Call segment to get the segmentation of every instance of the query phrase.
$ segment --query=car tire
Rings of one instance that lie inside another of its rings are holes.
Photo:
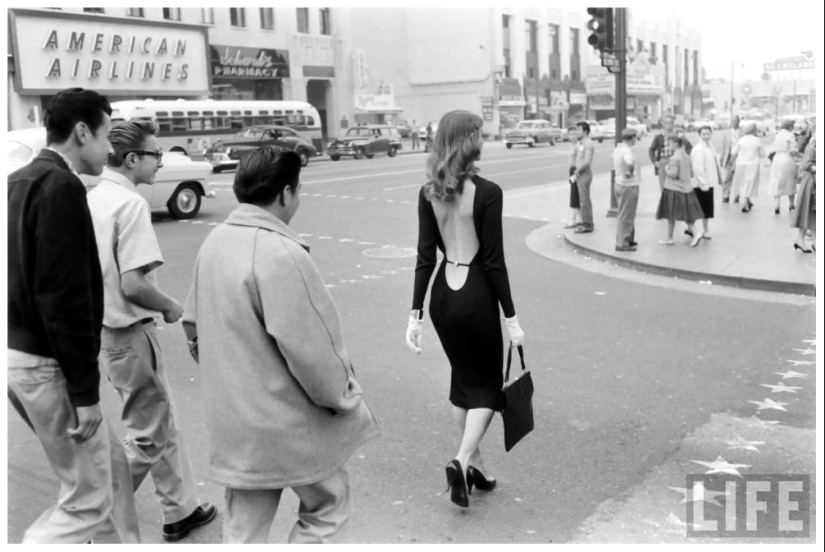
[[[553,138],[551,138],[549,143],[550,143],[551,146],[555,146],[556,144],[556,140]]]
[[[195,217],[199,211],[201,204],[201,194],[197,185],[193,183],[182,183],[177,188],[167,203],[167,207],[171,215],[177,219],[190,219]]]
[[[527,144],[529,148],[533,148],[535,144],[535,142],[531,142]]]
[[[364,158],[365,154],[365,152],[363,148],[358,148],[355,153],[354,155],[354,159],[359,160]]]
[[[330,155],[330,157],[332,161],[336,161],[340,160],[340,155],[334,154],[332,155]]]
[[[170,149],[170,152],[178,152],[183,154],[188,157],[189,156],[187,151],[183,148],[179,146],[175,146]]]
[[[388,152],[388,156],[391,157],[395,157],[397,154],[397,149],[396,147],[392,147]]]
[[[507,149],[511,149],[513,144],[509,143],[507,143],[506,146]]]
[[[308,151],[304,149],[301,149],[296,152],[299,156],[301,160],[301,166],[304,167],[308,166],[310,160],[310,156]]]
[[[598,143],[601,144],[603,143],[604,139],[602,138],[598,138]]]

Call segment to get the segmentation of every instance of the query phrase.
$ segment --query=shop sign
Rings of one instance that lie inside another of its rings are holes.
[[[492,121],[494,118],[494,97],[490,96],[489,97],[485,96],[486,97],[481,97],[482,113],[483,120],[488,121]]]
[[[627,96],[644,95],[660,96],[664,91],[663,66],[649,65],[649,72],[638,72],[628,71],[627,78]],[[615,76],[599,65],[592,65],[587,67],[585,86],[588,96],[601,95],[615,92]]]
[[[221,46],[210,46],[212,75],[215,78],[244,79],[262,80],[284,78],[289,78],[289,54],[287,50],[260,49],[247,47]]]
[[[70,87],[90,88],[105,94],[177,95],[199,95],[209,93],[209,79],[206,69],[206,32],[202,29],[180,24],[149,25],[132,23],[119,19],[70,13],[44,12],[12,8],[11,15],[15,69],[15,90],[22,94],[48,94]]]
[[[587,102],[587,96],[585,93],[577,92],[570,92],[570,104],[575,105],[585,105]]]
[[[567,101],[567,95],[565,91],[557,91],[553,90],[555,91],[551,91],[551,104],[554,108],[559,109],[565,109],[569,108],[569,104]]]

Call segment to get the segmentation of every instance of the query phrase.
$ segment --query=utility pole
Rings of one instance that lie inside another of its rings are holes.
[[[616,27],[615,31],[614,54],[618,60],[619,67],[615,79],[615,113],[616,126],[615,145],[618,146],[621,142],[621,136],[626,124],[627,106],[626,83],[627,66],[626,53],[627,32],[626,25],[627,20],[626,16],[627,8],[614,8]],[[615,171],[611,168],[610,208],[607,213],[607,217],[616,217],[618,213],[618,206],[615,191]]]
[[[731,117],[731,121],[734,113],[734,66],[735,62],[731,61],[731,90],[730,101]]]

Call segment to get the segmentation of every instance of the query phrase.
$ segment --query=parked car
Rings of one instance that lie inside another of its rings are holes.
[[[600,121],[599,122],[600,130],[602,139],[615,140],[616,134],[615,118],[610,118]]]
[[[714,121],[710,119],[706,118],[701,118],[688,122],[685,129],[689,132],[698,131],[701,127],[709,126],[713,130],[717,130],[718,124]]]
[[[162,166],[158,171],[153,185],[138,184],[137,190],[148,202],[152,210],[166,209],[176,219],[191,219],[199,213],[202,197],[215,198],[215,192],[210,190],[209,178],[212,171],[212,164],[201,161],[193,161],[183,153],[175,152],[164,152]],[[44,127],[12,131],[7,133],[7,175],[30,162],[40,150],[46,147],[46,132]],[[80,179],[89,191],[96,186],[101,178],[88,175],[80,175]]]
[[[204,153],[205,157],[212,165],[214,172],[220,172],[225,169],[235,169],[244,151],[263,146],[280,146],[296,152],[301,159],[302,166],[307,166],[310,159],[318,154],[317,149],[308,141],[301,137],[293,130],[286,127],[274,125],[264,125],[245,128],[233,137],[225,140],[217,140]]]
[[[405,121],[401,120],[396,122],[396,127],[399,133],[402,138],[407,138],[413,133],[413,128]]]
[[[649,132],[648,127],[645,123],[643,123],[637,118],[629,115],[626,119],[626,128],[632,128],[636,130],[637,134],[640,139],[646,136]]]
[[[596,140],[600,143],[603,143],[605,137],[604,130],[599,122],[595,120],[586,120],[590,128],[590,137],[592,140]]]
[[[334,140],[328,144],[328,152],[332,161],[337,161],[343,156],[351,156],[358,160],[364,157],[373,158],[376,153],[387,153],[389,157],[394,157],[402,147],[401,137],[396,127],[392,125],[365,125],[349,129],[344,137]]]
[[[550,122],[542,119],[531,119],[521,121],[517,124],[516,128],[505,132],[503,137],[503,141],[507,149],[511,149],[514,144],[526,144],[529,148],[540,143],[548,143],[552,146],[562,139],[562,131],[558,127],[554,127]]]

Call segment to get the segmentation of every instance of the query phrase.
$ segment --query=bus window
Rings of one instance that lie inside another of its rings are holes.
[[[314,118],[311,116],[306,116],[306,125],[311,127],[315,125]]]
[[[273,110],[273,114],[276,115],[281,115],[284,113],[280,110]]]
[[[198,111],[187,111],[187,115],[189,119],[189,130],[203,130],[203,122]]]
[[[174,131],[184,131],[188,130],[187,120],[184,115],[183,111],[172,111],[171,130]]]
[[[229,119],[229,128],[236,129],[242,129],[244,126],[244,122],[240,111],[231,111]]]
[[[255,125],[267,125],[271,119],[271,117],[266,117],[259,116],[255,117],[251,118],[252,123],[250,124]]]
[[[214,112],[210,111],[204,111],[203,114],[204,118],[203,119],[203,130],[213,129],[213,122]]]

